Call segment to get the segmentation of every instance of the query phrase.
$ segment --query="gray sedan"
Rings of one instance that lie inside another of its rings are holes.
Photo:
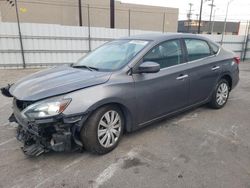
[[[6,96],[13,97],[13,113],[8,120],[18,122],[17,139],[24,143],[23,152],[28,155],[36,156],[49,151],[69,151],[84,148],[89,151],[99,154],[104,154],[114,149],[118,144],[124,132],[130,132],[159,120],[203,104],[207,104],[214,109],[220,109],[226,104],[230,92],[237,84],[239,80],[239,58],[232,52],[225,49],[211,40],[198,35],[180,34],[169,34],[165,35],[142,35],[119,39],[105,44],[84,57],[74,64],[61,66],[36,73],[2,89],[2,93]]]

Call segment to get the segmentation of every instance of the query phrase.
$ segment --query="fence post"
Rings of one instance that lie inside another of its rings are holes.
[[[91,51],[91,34],[90,21],[90,16],[89,3],[87,6],[88,20],[88,38],[89,52]]]
[[[163,30],[162,30],[164,34],[165,28],[165,11],[163,14]]]
[[[247,21],[245,30],[244,37],[242,44],[241,58],[240,56],[241,60],[243,60],[245,52],[245,50],[247,43],[247,37],[248,23],[249,25],[248,21]]]
[[[23,64],[23,68],[26,68],[25,58],[24,54],[23,43],[21,31],[19,17],[18,11],[18,7],[17,0],[15,0],[15,2],[16,14],[18,27],[19,37],[21,52]]]
[[[247,35],[246,39],[244,52],[243,61],[245,61],[247,52],[248,50],[248,44],[250,39],[249,36],[250,27],[250,23],[248,20],[248,26],[246,35]]]
[[[128,34],[130,37],[130,28],[131,30],[130,26],[131,28],[130,23],[130,15],[131,17],[130,8],[128,11]]]

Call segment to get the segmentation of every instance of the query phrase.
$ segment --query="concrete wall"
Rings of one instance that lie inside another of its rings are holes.
[[[177,31],[178,13],[178,9],[162,7],[128,4],[124,4],[117,1],[115,3],[116,10],[115,13],[115,24],[116,28],[124,29],[129,27],[129,23],[131,29],[136,29],[158,31],[163,31],[175,32]],[[40,23],[53,24],[70,25],[75,26],[79,24],[78,11],[78,6],[77,1],[56,0],[52,1],[22,0],[18,1],[20,17],[21,22],[28,23]],[[90,25],[94,27],[110,27],[110,17],[109,0],[84,0],[82,3],[82,17],[84,26],[88,25],[88,7],[89,5]],[[2,22],[16,22],[15,7],[11,7],[6,1],[0,1],[0,10],[2,13]],[[129,9],[130,11],[130,21],[129,18]]]

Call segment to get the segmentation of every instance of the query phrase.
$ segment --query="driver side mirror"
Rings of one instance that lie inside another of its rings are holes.
[[[135,73],[156,73],[160,71],[160,65],[158,63],[150,61],[145,61],[147,62],[144,62],[137,68],[138,69],[133,72]]]

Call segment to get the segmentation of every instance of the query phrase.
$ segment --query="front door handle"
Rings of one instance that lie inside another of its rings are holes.
[[[188,75],[186,73],[185,75],[181,75],[176,78],[178,80],[182,80],[188,77]]]
[[[214,71],[220,68],[220,66],[215,66],[210,69],[213,71]]]

